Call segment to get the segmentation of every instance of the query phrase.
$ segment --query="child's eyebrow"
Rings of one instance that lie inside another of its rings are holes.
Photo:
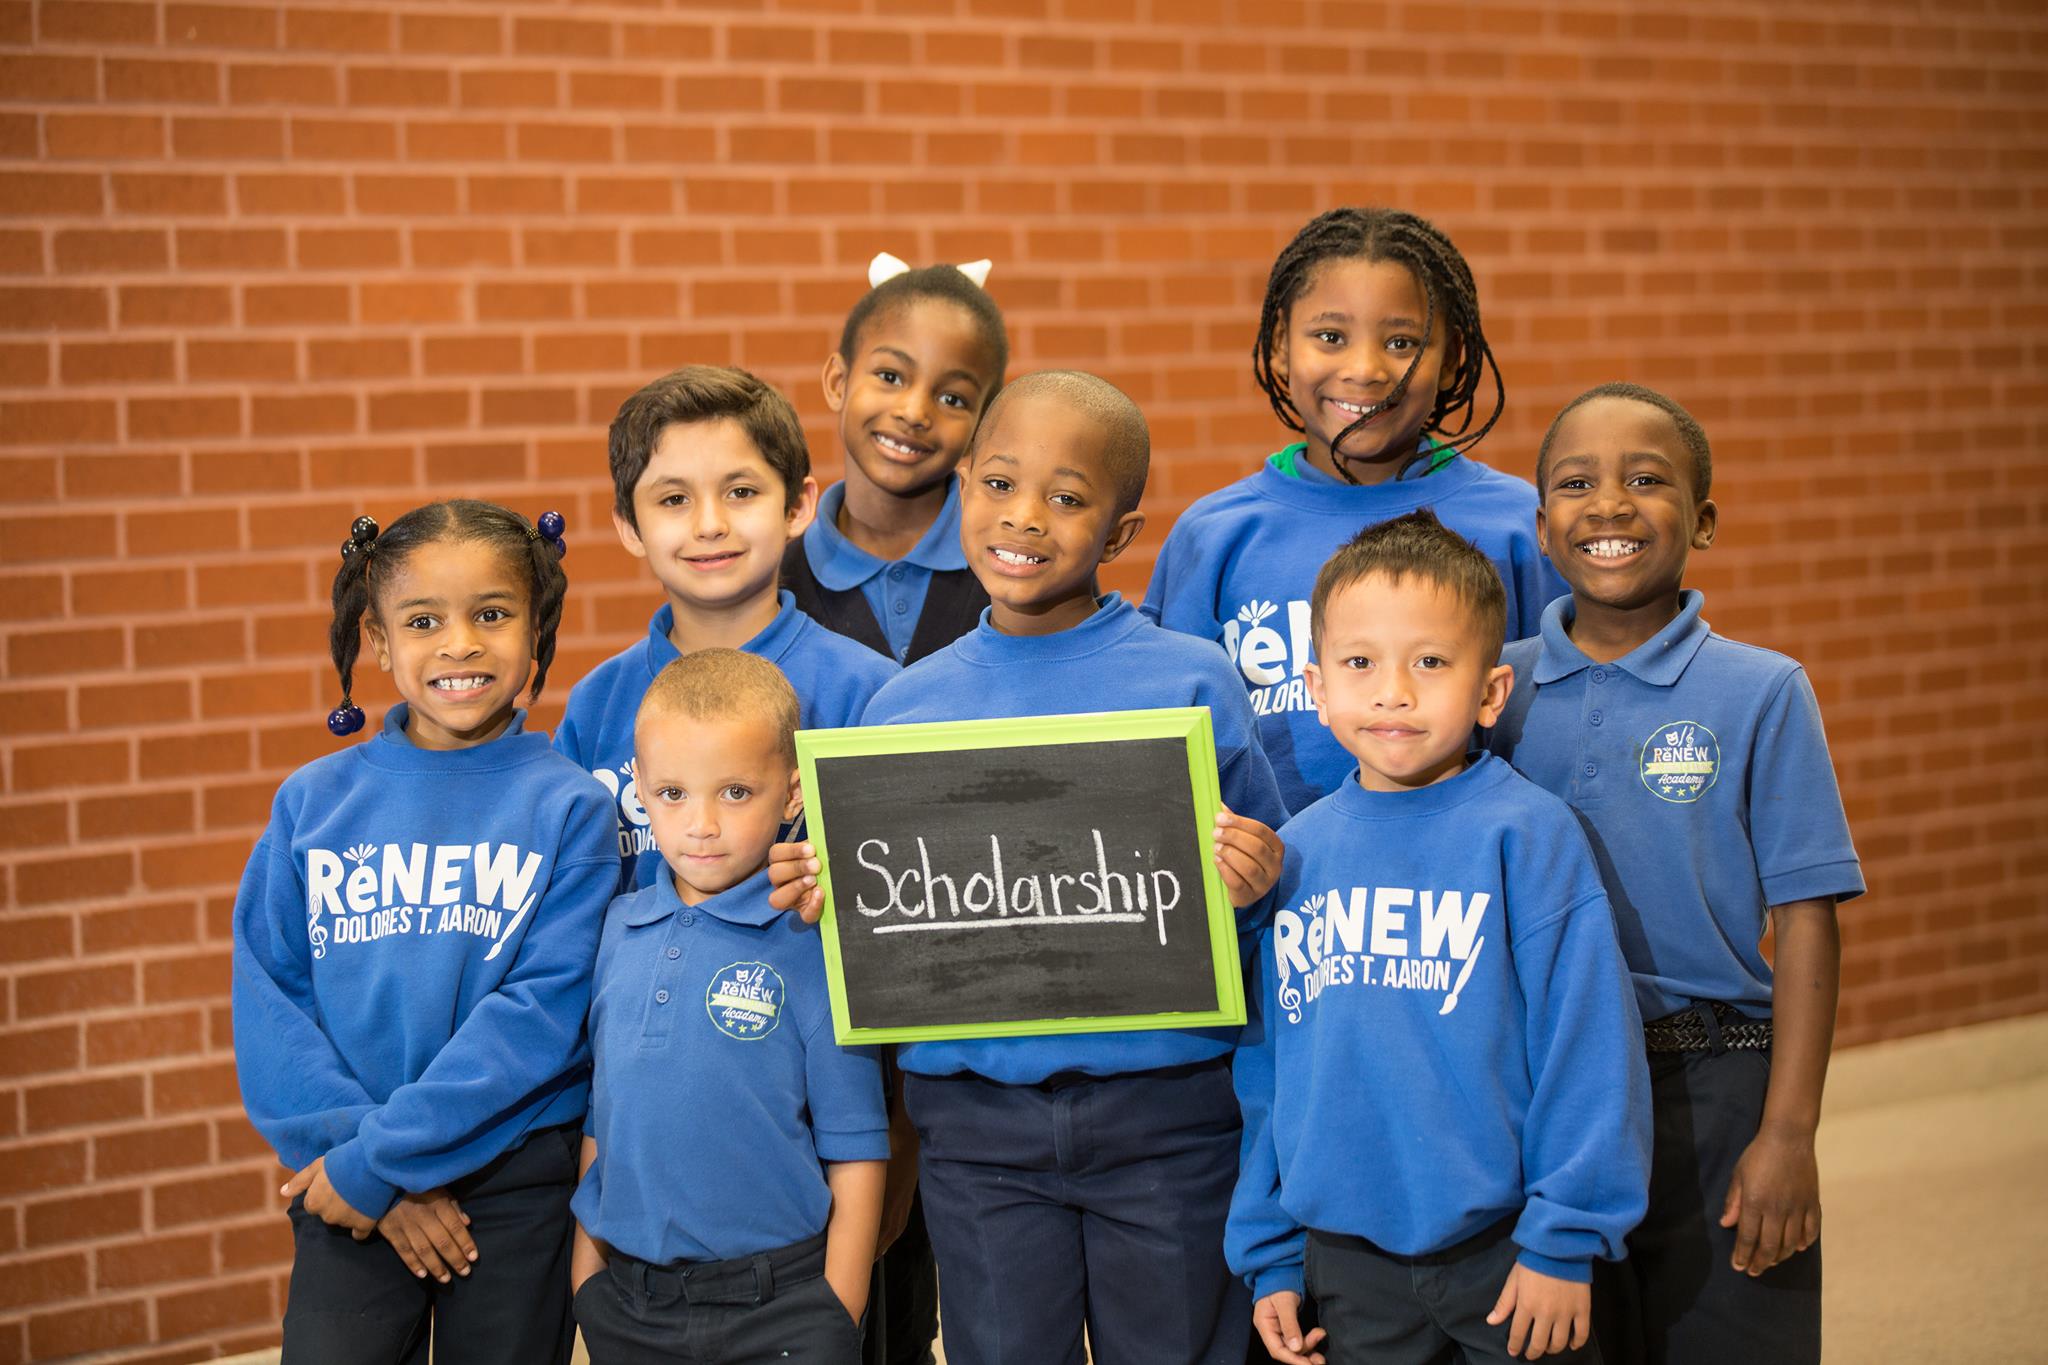
[[[887,345],[878,345],[869,352],[871,357],[885,357],[892,358],[900,362],[904,367],[914,369],[916,365],[916,359],[908,353],[898,348]]]

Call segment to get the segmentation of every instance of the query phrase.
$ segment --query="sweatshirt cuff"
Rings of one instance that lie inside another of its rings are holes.
[[[1551,1277],[1576,1283],[1589,1283],[1592,1276],[1590,1259],[1562,1260],[1543,1255],[1522,1247],[1517,1256],[1518,1263],[1532,1270]]]
[[[370,1171],[367,1157],[360,1139],[352,1139],[327,1152],[325,1159],[325,1173],[335,1190],[351,1207],[373,1220],[380,1220],[397,1200],[400,1192],[396,1187],[382,1180]]]
[[[1269,1268],[1257,1273],[1252,1279],[1252,1296],[1255,1303],[1274,1293],[1291,1292],[1305,1297],[1303,1264],[1298,1262]]]

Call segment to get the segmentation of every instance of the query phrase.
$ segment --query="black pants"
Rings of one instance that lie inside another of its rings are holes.
[[[1511,1217],[1445,1251],[1422,1256],[1398,1257],[1361,1238],[1311,1231],[1306,1241],[1305,1274],[1328,1336],[1321,1349],[1330,1365],[1444,1365],[1454,1361],[1511,1363],[1507,1348],[1512,1323],[1486,1323],[1518,1254]],[[1591,1339],[1583,1349],[1544,1354],[1543,1361],[1566,1365],[1598,1365],[1602,1357]]]
[[[503,1365],[508,1362],[561,1365],[570,1359],[574,1332],[567,1282],[573,1224],[568,1207],[577,1182],[580,1124],[544,1129],[449,1189],[470,1221],[479,1256],[470,1274],[447,1285],[414,1276],[391,1246],[377,1235],[358,1243],[346,1229],[330,1227],[295,1201],[291,1208],[296,1248],[283,1334],[283,1365],[427,1365],[431,1329],[434,1365]]]
[[[1821,1355],[1821,1250],[1818,1243],[1754,1278],[1730,1266],[1738,1229],[1718,1225],[1735,1164],[1757,1134],[1770,1074],[1768,1051],[1705,1051],[1649,1054],[1654,1122],[1653,1156],[1648,1214],[1628,1240],[1629,1257],[1621,1263],[1596,1263],[1596,1329],[1608,1360],[1653,1365],[1818,1365]]]
[[[923,1212],[921,1195],[914,1193],[905,1228],[876,1266],[872,1281],[862,1365],[934,1365],[933,1345],[938,1333],[938,1290],[935,1258]]]
[[[1197,1067],[1036,1085],[1002,1085],[971,1076],[906,1076],[909,1111],[921,1138],[920,1190],[939,1267],[944,1347],[949,1365],[1081,1365],[1084,1323],[1096,1365],[1239,1365],[1251,1308],[1248,1291],[1223,1262],[1222,1237],[1237,1168],[1241,1122],[1226,1058]]]
[[[593,1365],[853,1365],[860,1353],[861,1330],[824,1278],[825,1236],[821,1235],[770,1253],[724,1261],[660,1266],[615,1253],[605,1270],[588,1278],[574,1295],[575,1314]]]

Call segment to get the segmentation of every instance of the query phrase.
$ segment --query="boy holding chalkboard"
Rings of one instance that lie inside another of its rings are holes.
[[[813,521],[818,494],[799,420],[788,400],[757,377],[739,369],[688,365],[645,386],[622,403],[608,433],[615,529],[629,553],[644,561],[666,596],[643,639],[601,664],[572,688],[554,747],[590,771],[614,794],[624,890],[650,885],[663,865],[650,833],[650,803],[634,769],[634,722],[642,697],[659,670],[682,654],[709,647],[736,648],[775,664],[797,690],[805,728],[832,728],[854,723],[874,691],[897,670],[891,660],[821,626],[802,613],[778,581],[784,549]]]
[[[1084,1325],[1096,1359],[1179,1365],[1242,1361],[1250,1301],[1223,1261],[1221,1234],[1237,1167],[1240,1122],[1228,1068],[1237,1030],[1211,1028],[910,1043],[899,1049],[909,1107],[922,1141],[920,1188],[938,1263],[946,1356],[951,1365],[1081,1365]],[[962,551],[992,602],[978,629],[887,682],[863,715],[863,725],[1001,718],[1162,707],[1210,707],[1227,815],[1219,823],[1216,857],[1235,905],[1252,907],[1278,871],[1279,847],[1266,823],[1284,818],[1276,780],[1260,746],[1246,693],[1218,646],[1152,625],[1118,594],[1100,594],[1097,570],[1127,548],[1144,522],[1137,509],[1150,457],[1144,417],[1125,394],[1093,375],[1050,371],[1017,379],[993,403],[972,444],[962,495]],[[816,909],[813,849],[803,844],[776,851],[777,902]]]
[[[723,1365],[790,1361],[850,1365],[858,1359],[889,1146],[878,1058],[873,1049],[835,1046],[820,936],[768,906],[767,854],[779,827],[801,805],[794,744],[799,701],[774,665],[736,650],[697,651],[665,666],[638,709],[635,756],[663,869],[651,885],[612,901],[597,953],[589,1026],[594,1062],[592,1104],[583,1145],[584,1178],[575,1198],[574,1307],[594,1365],[640,1365],[680,1359]]]
[[[1228,1221],[1229,1264],[1251,1283],[1260,1338],[1277,1361],[1419,1365],[1444,1359],[1598,1361],[1588,1344],[1592,1260],[1617,1258],[1647,1204],[1649,1108],[1636,1005],[1598,869],[1572,810],[1495,757],[1468,753],[1475,728],[1499,717],[1514,679],[1500,659],[1506,606],[1500,575],[1485,555],[1425,509],[1366,529],[1322,567],[1310,605],[1317,660],[1305,672],[1320,719],[1358,763],[1348,780],[1285,824],[1286,860],[1256,952],[1254,1004],[1235,1069],[1247,1127],[1242,1170]],[[1305,1280],[1322,1325],[1304,1335],[1297,1320]]]

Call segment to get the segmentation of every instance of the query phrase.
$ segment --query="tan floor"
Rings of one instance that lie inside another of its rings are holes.
[[[1820,1144],[1826,1219],[1826,1361],[1835,1365],[1897,1359],[1924,1365],[1972,1365],[1985,1361],[2048,1361],[2048,1298],[2039,1288],[2048,1266],[2048,1015],[1846,1051],[1834,1062]]]

